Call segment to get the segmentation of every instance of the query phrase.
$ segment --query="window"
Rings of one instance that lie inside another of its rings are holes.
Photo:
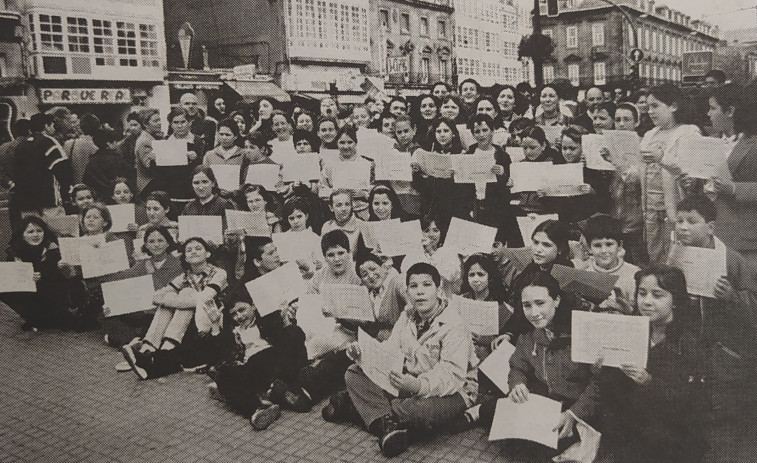
[[[384,32],[391,32],[389,11],[384,9],[380,9],[382,10],[379,10],[379,16],[381,27]]]
[[[61,16],[42,15],[39,16],[39,26],[41,49],[45,51],[64,51],[63,38],[62,20]]]
[[[111,66],[115,66],[113,34],[111,21],[97,20],[93,20],[92,23],[94,52],[98,55],[95,59],[95,64],[99,66],[103,66],[107,65]]]
[[[430,58],[424,56],[421,60],[421,67],[420,72],[421,76],[421,83],[425,84],[429,83],[430,77]]]
[[[580,67],[578,63],[573,63],[568,65],[568,77],[572,85],[578,87],[580,84]]]
[[[672,54],[672,39],[670,35],[666,33],[665,38],[665,44],[666,52],[668,55]]]
[[[597,23],[592,25],[592,40],[593,46],[604,46],[605,44],[604,23]]]
[[[133,23],[117,22],[117,47],[118,55],[120,55],[119,64],[122,66],[136,67],[138,65],[136,57],[137,53],[136,26]]]
[[[555,76],[554,67],[553,65],[545,65],[543,68],[543,76],[545,83],[550,83],[554,80]]]
[[[90,51],[89,42],[87,19],[83,18],[67,17],[67,24],[68,46],[70,52],[82,52],[86,53]]]
[[[439,58],[439,68],[440,76],[442,81],[446,81],[448,79],[449,75],[449,63],[448,59],[444,58]]]
[[[420,35],[425,37],[429,36],[429,22],[428,18],[424,17],[420,17]]]
[[[438,38],[446,38],[447,34],[446,21],[442,20],[439,20],[437,24],[437,32]]]
[[[604,62],[595,62],[594,65],[594,85],[604,85],[606,82],[606,68]]]
[[[658,37],[656,31],[652,31],[652,48],[651,46],[652,51],[656,52],[657,50]]]
[[[644,49],[647,50],[651,50],[650,42],[651,42],[650,34],[650,30],[649,28],[645,28],[644,33]]]
[[[566,48],[578,48],[577,31],[577,26],[570,26],[566,28]]]
[[[409,34],[410,30],[410,17],[409,13],[402,13],[400,16],[400,33],[403,34]]]
[[[160,67],[160,63],[158,53],[158,39],[155,25],[151,25],[139,24],[140,36],[140,49],[142,56],[142,66],[147,67]]]

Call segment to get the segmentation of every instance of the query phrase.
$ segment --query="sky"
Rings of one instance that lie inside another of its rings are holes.
[[[657,4],[663,4],[683,12],[689,15],[694,19],[702,19],[713,24],[720,26],[722,30],[727,30],[740,28],[757,27],[757,0],[657,0]],[[751,8],[753,9],[741,11],[733,11],[742,8]]]

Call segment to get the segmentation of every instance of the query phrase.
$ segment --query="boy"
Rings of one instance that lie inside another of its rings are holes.
[[[425,435],[434,431],[454,418],[475,402],[477,391],[477,362],[469,330],[453,304],[439,296],[440,276],[433,264],[417,263],[409,268],[406,277],[409,308],[401,314],[389,338],[384,344],[388,350],[400,350],[404,355],[403,370],[386,372],[392,385],[399,390],[398,398],[387,393],[367,377],[359,365],[352,365],[345,374],[346,391],[332,397],[323,414],[325,419],[336,422],[355,418],[356,413],[370,432],[378,437],[379,448],[385,456],[392,457],[403,453],[409,446],[408,429]],[[348,347],[348,355],[359,362],[362,355],[356,342]]]
[[[393,327],[406,305],[406,290],[404,282],[400,274],[395,271],[393,267],[387,266],[382,258],[372,253],[366,253],[359,256],[356,263],[357,273],[363,285],[368,288],[376,321],[368,324],[364,324],[363,329],[380,341],[386,340],[391,333]]]
[[[370,246],[373,242],[371,229],[368,223],[356,217],[353,208],[353,194],[351,190],[343,189],[336,189],[331,193],[329,203],[329,208],[334,215],[334,219],[330,220],[323,224],[321,232],[324,235],[333,230],[340,230],[348,237],[349,243],[348,250],[352,249],[352,258],[356,255],[359,249],[362,249],[366,245]]]
[[[242,279],[243,282],[248,282],[266,274],[278,268],[282,265],[278,250],[270,237],[245,237],[245,249],[246,257],[244,275]]]
[[[714,249],[726,255],[726,275],[719,278],[712,297],[692,296],[691,312],[698,320],[698,331],[701,337],[704,354],[703,361],[714,411],[713,434],[710,445],[716,455],[713,461],[738,461],[744,458],[722,453],[732,451],[735,443],[754,435],[755,412],[757,405],[754,394],[748,393],[744,388],[755,381],[755,362],[757,358],[757,349],[755,345],[755,321],[757,313],[757,275],[753,269],[748,267],[741,255],[729,248],[713,234],[716,217],[716,210],[713,203],[705,195],[696,195],[685,199],[678,204],[675,228],[676,243],[672,246],[669,259],[672,263],[677,245]]]
[[[613,294],[600,304],[599,308],[624,312],[625,307],[633,307],[636,283],[634,277],[639,268],[624,261],[623,254],[623,243],[620,221],[604,214],[598,214],[587,219],[584,235],[588,244],[591,256],[588,262],[588,271],[618,275]]]

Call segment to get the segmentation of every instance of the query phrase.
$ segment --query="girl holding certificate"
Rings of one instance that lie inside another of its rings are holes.
[[[636,273],[636,290],[637,314],[649,317],[651,326],[649,358],[646,368],[638,365],[624,365],[619,368],[602,367],[598,376],[599,396],[605,411],[600,452],[612,454],[615,461],[630,462],[669,463],[673,462],[688,463],[703,461],[708,445],[704,438],[703,423],[708,410],[703,371],[706,366],[698,351],[698,345],[690,324],[690,309],[685,278],[681,270],[666,266],[654,266]]]
[[[374,165],[372,161],[358,154],[358,137],[357,130],[350,125],[344,125],[337,133],[336,140],[340,155],[323,163],[320,184],[320,197],[325,199],[329,197],[335,188],[346,188],[353,191],[353,209],[357,217],[367,218],[367,201],[369,185],[373,183],[375,172]],[[355,177],[346,179],[352,184],[346,185],[335,185],[334,181],[339,175],[339,170],[350,170]],[[369,174],[364,178],[358,178],[356,174],[365,174]],[[365,182],[362,188],[359,184]]]
[[[219,195],[220,191],[217,181],[212,169],[208,166],[198,166],[193,172],[190,181],[194,192],[195,198],[185,205],[181,215],[200,215],[223,216],[226,209],[236,210],[237,208],[235,204],[232,200],[224,198]]]
[[[550,147],[543,129],[537,126],[530,126],[520,133],[521,140],[519,145],[522,147],[525,158],[523,162],[550,162],[554,163],[554,159],[559,159],[559,155],[557,151]],[[538,193],[534,192],[521,192],[516,196],[520,202],[520,207],[524,213],[544,213],[544,207]]]
[[[43,220],[36,216],[28,216],[22,219],[12,236],[7,250],[8,260],[18,262],[28,262],[33,264],[34,270],[33,278],[36,284],[36,292],[24,293],[20,292],[0,294],[0,299],[23,318],[22,330],[27,331],[42,328],[52,328],[63,327],[69,322],[67,284],[66,279],[58,266],[61,257],[60,250],[55,242],[55,237]]]

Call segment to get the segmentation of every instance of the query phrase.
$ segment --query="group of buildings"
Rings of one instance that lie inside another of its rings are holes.
[[[108,121],[127,112],[134,105],[151,105],[165,110],[185,92],[195,92],[205,105],[220,94],[250,99],[268,95],[281,101],[318,99],[332,93],[345,103],[361,102],[366,91],[411,96],[425,92],[433,82],[444,81],[454,85],[471,76],[485,86],[534,79],[528,61],[517,59],[520,39],[531,32],[532,0],[35,0],[0,0],[0,121],[4,127],[16,117],[26,116],[56,104],[78,105],[82,111],[103,115]],[[542,28],[555,44],[555,51],[544,67],[545,81],[566,77],[576,86],[619,83],[630,70],[629,50],[639,47],[644,55],[639,67],[641,77],[652,83],[665,80],[682,81],[683,51],[712,50],[718,45],[718,32],[703,22],[649,0],[615,0],[615,7],[604,0],[559,0],[560,15],[546,18],[546,0],[542,2]]]

